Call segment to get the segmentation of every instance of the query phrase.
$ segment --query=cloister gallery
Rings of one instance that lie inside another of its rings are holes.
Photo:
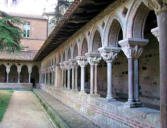
[[[101,127],[110,127],[115,128],[122,127],[143,127],[156,128],[160,127],[165,128],[167,127],[167,85],[166,87],[167,79],[166,80],[167,72],[167,49],[167,35],[166,37],[167,29],[167,2],[162,0],[107,0],[103,1],[97,0],[76,0],[69,8],[64,16],[47,39],[30,64],[38,63],[39,71],[39,82],[40,88],[46,91],[65,104],[91,120]],[[36,73],[31,72],[31,68],[24,66],[21,68],[17,67],[18,76],[23,76],[18,79],[17,78],[16,66],[11,66],[10,71],[7,65],[6,71],[4,65],[1,65],[0,69],[1,81],[18,82],[30,82],[30,75],[31,73],[34,79],[38,79]],[[7,73],[13,70],[13,73],[9,73],[9,81]],[[36,72],[38,68],[34,68],[32,71]],[[5,63],[11,63],[10,61],[2,61]],[[24,62],[18,62],[22,65]]]

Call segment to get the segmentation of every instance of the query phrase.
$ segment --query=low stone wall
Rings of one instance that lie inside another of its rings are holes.
[[[104,98],[89,96],[91,95],[81,95],[79,92],[66,90],[62,89],[56,89],[52,86],[42,86],[42,89],[54,96],[54,97],[70,107],[92,121],[99,126],[103,128],[159,128],[160,126],[160,112],[157,110],[147,108],[143,107],[137,108],[127,108],[123,102],[121,102],[117,101],[108,103]]]
[[[24,90],[27,89],[25,90],[29,89],[28,90],[32,89],[32,84],[30,83],[0,83],[0,89],[13,89],[20,90]]]

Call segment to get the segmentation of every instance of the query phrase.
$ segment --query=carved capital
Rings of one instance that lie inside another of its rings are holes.
[[[76,57],[78,65],[80,65],[80,67],[84,67],[88,64],[86,56],[78,56]]]
[[[18,66],[17,68],[17,72],[20,73],[21,71],[21,66]]]
[[[10,66],[7,66],[6,71],[8,75],[10,71]]]
[[[143,45],[144,47],[147,43],[148,44],[149,41],[145,39],[133,39],[129,38],[121,41],[119,41],[119,43],[124,53],[127,57],[128,58],[132,58],[136,59],[139,58],[143,51]]]
[[[63,71],[65,68],[65,67],[64,63],[60,63],[60,67]]]
[[[78,65],[75,59],[70,59],[70,62],[71,68],[75,68],[77,65],[78,67]]]
[[[91,52],[92,53],[87,53],[85,54],[90,65],[94,65],[99,63],[101,59],[101,57],[99,53]]]
[[[106,62],[110,61],[110,62],[114,60],[117,56],[121,49],[118,47],[102,47],[98,49],[102,57]]]
[[[160,12],[167,11],[167,1],[165,0],[143,0],[144,4],[152,10],[155,10],[158,15]]]
[[[159,28],[157,26],[155,29],[154,27],[151,31],[152,33],[158,40],[159,42]]]
[[[70,61],[64,61],[64,65],[65,69],[70,70],[71,68],[71,66]]]

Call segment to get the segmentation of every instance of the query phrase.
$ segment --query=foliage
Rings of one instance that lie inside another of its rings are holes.
[[[23,23],[19,18],[10,16],[4,13],[0,12],[0,18],[1,16],[0,21],[0,51],[5,50],[9,52],[20,51],[22,50],[22,45],[21,47],[20,41],[22,38],[23,33],[21,29],[20,30],[19,25],[23,24]]]
[[[6,91],[8,90],[0,90],[0,121],[1,121],[5,113],[9,103],[11,97],[13,93],[13,91],[11,90]]]
[[[55,14],[54,19],[56,19],[55,22],[56,20],[55,24],[57,24],[60,20],[64,14],[63,14],[61,9],[64,8],[62,9],[67,9],[70,5],[72,3],[67,0],[58,0],[57,6],[56,6],[55,10]]]

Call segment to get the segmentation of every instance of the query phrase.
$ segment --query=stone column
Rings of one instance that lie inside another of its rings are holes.
[[[50,69],[48,72],[48,85],[50,85]]]
[[[160,110],[161,124],[161,128],[167,128],[167,77],[166,79],[167,73],[167,34],[166,36],[167,32],[167,1],[165,0],[158,0],[161,1],[161,5],[162,4],[160,9],[158,10],[157,11],[157,15],[159,30],[159,37],[160,59]]]
[[[95,63],[95,68],[94,77],[95,75],[94,80],[94,86],[95,84],[94,89],[94,94],[97,95],[98,95],[97,92],[97,65],[99,64]]]
[[[94,70],[94,65],[92,64],[90,64],[90,94],[93,95],[93,89],[94,79],[93,75],[94,77],[94,72],[93,74]]]
[[[60,63],[60,65],[62,76],[61,81],[62,79],[62,87],[65,88],[64,83],[64,64],[62,63]]]
[[[75,88],[75,68],[77,64],[75,59],[70,59],[72,71],[72,90],[76,89]]]
[[[129,38],[124,40],[123,40],[119,42],[124,53],[127,56],[128,60],[128,102],[125,104],[129,107],[136,107],[137,103],[135,102],[134,87],[134,60],[139,58],[143,51],[143,48],[142,47],[146,45],[148,42],[148,40],[142,39],[135,39]]]
[[[29,79],[29,83],[31,83],[31,76],[32,70],[32,66],[28,66]]]
[[[64,73],[64,87],[67,88],[67,73],[66,75],[67,71],[65,68]]]
[[[6,69],[6,74],[7,72],[6,77],[6,83],[9,83],[9,78],[10,66],[7,66]]]
[[[75,91],[78,91],[78,65],[76,65],[75,68]]]
[[[139,65],[138,67],[139,64],[138,59],[135,59],[134,64],[134,75],[135,79],[134,77],[135,89],[135,100],[136,104],[141,104],[139,97]]]
[[[106,61],[107,65],[107,98],[106,96],[107,101],[115,101],[114,97],[113,99],[112,89],[113,91],[112,84],[112,63],[115,59],[120,51],[120,48],[116,47],[104,47],[97,49],[100,51],[102,58]]]
[[[86,56],[88,61],[90,65],[90,94],[93,95],[93,91],[96,96],[97,94],[97,66],[101,59],[101,57],[99,53],[95,52],[90,52],[92,53],[86,53]],[[94,89],[93,87],[94,85]]]
[[[70,90],[70,74],[71,66],[69,61],[65,61],[65,65],[68,71],[67,82],[67,89]]]
[[[85,56],[78,56],[76,57],[78,65],[80,65],[81,69],[81,91],[79,91],[83,94],[85,94],[85,88],[84,90],[85,86],[85,66],[88,64],[87,59]]]
[[[45,86],[47,84],[46,81],[46,70],[44,76],[44,78],[45,76],[44,81]]]
[[[19,66],[17,67],[18,77],[18,83],[20,83],[20,78],[21,66]]]

